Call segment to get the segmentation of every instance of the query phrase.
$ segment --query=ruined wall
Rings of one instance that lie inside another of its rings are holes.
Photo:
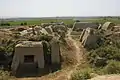
[[[44,68],[44,59],[43,48],[41,47],[17,47],[16,49],[15,47],[15,52],[16,56],[13,57],[18,57],[19,61],[20,64],[24,64],[24,55],[34,55],[34,62],[37,63],[38,63],[38,67],[40,68]],[[14,59],[13,61],[15,61]],[[17,63],[17,62],[16,61],[16,63]]]
[[[94,48],[96,45],[97,39],[98,41],[98,36],[95,34],[93,29],[89,28],[88,28],[84,30],[83,31],[80,37],[80,42],[82,42],[82,45],[87,48]]]
[[[50,46],[51,44],[51,58],[53,65],[55,63],[59,64],[60,62],[60,47],[58,42],[56,41],[51,41]]]
[[[73,26],[73,31],[78,31],[76,30],[81,31],[84,29],[88,28],[88,27],[92,28],[97,29],[99,25],[95,24],[97,23],[84,22],[75,22]]]
[[[88,35],[86,40],[84,41],[83,45],[86,47],[92,48],[96,46],[97,45],[95,45],[98,38],[97,36],[93,35]]]
[[[80,43],[82,40],[86,30],[84,29],[81,34],[80,37]]]
[[[102,27],[101,29],[106,30],[112,30],[115,25],[114,23],[110,22],[105,22]]]
[[[17,54],[14,54],[13,60],[11,66],[11,70],[14,72],[16,72],[20,63],[19,60],[19,56],[18,58]]]
[[[90,28],[88,28],[84,30],[83,33],[82,35],[81,33],[82,38],[81,42],[84,43],[84,42],[87,38],[90,33]]]

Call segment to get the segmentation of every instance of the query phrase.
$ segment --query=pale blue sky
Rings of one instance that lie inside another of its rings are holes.
[[[45,17],[62,16],[120,16],[120,0],[0,0],[0,17]]]

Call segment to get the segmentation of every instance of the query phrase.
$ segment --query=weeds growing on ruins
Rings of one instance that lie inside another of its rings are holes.
[[[68,19],[64,20],[58,20],[58,23],[54,20],[40,20],[16,22],[7,22],[11,25],[19,26],[17,27],[3,27],[6,25],[2,25],[1,29],[0,30],[0,57],[1,61],[0,62],[2,66],[3,64],[1,71],[2,73],[0,74],[2,78],[6,78],[4,79],[6,80],[9,78],[13,79],[13,80],[20,77],[28,77],[30,76],[35,77],[37,76],[38,78],[47,80],[48,79],[53,79],[58,80],[62,78],[64,80],[68,79],[75,80],[84,80],[89,79],[95,77],[99,75],[112,74],[119,74],[120,72],[120,56],[119,58],[120,52],[120,32],[119,21],[115,18],[98,18],[100,19],[84,20],[76,21]],[[6,57],[3,60],[2,56]],[[21,74],[18,77],[17,73]],[[115,25],[110,25],[113,24]]]

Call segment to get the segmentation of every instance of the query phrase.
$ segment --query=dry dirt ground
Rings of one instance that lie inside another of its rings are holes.
[[[104,75],[102,76],[98,76],[94,78],[88,80],[120,80],[120,75]]]

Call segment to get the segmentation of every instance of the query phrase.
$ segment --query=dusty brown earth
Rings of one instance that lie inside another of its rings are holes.
[[[120,80],[120,75],[104,75],[102,76],[98,76],[94,78],[88,80]]]
[[[0,37],[3,38],[11,38],[11,34],[12,35],[10,32],[0,31]]]

